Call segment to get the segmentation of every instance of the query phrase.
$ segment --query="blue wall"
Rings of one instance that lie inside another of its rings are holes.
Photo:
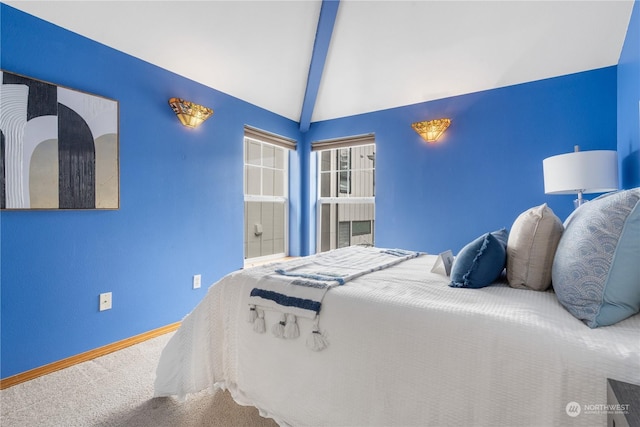
[[[201,300],[209,285],[243,264],[243,128],[245,124],[299,140],[300,134],[296,123],[40,20],[1,4],[1,67],[5,70],[118,100],[120,104],[120,139],[121,209],[116,211],[1,211],[1,374],[2,378],[181,320]],[[196,130],[183,128],[166,102],[174,95],[212,107],[216,114]],[[113,291],[113,310],[98,312],[98,293]],[[292,155],[293,187],[299,187],[299,158]],[[202,273],[202,289],[191,290],[191,277]],[[299,241],[299,226],[293,218],[291,235],[293,242]],[[300,201],[294,192],[294,204]]]
[[[617,93],[618,132],[617,146],[620,163],[621,186],[625,188],[640,187],[640,2],[636,0],[634,6],[618,66],[618,89]]]
[[[436,253],[448,249],[456,252],[465,244],[482,233],[502,227],[510,228],[517,215],[530,207],[547,202],[560,218],[564,219],[572,210],[572,196],[544,196],[542,162],[545,157],[572,151],[576,143],[582,150],[616,149],[616,66],[534,82],[313,124],[305,137],[305,142],[373,132],[376,137],[376,246],[399,247]],[[437,144],[426,144],[411,128],[410,123],[440,117],[452,118],[452,124]],[[315,229],[315,208],[310,201],[311,230]],[[311,253],[315,247],[315,239],[311,237],[308,248]]]
[[[314,124],[303,136],[294,122],[54,26],[0,4],[1,67],[5,70],[120,100],[121,209],[117,211],[0,212],[1,260],[1,373],[2,378],[180,320],[202,299],[208,285],[243,264],[242,133],[245,124],[299,140],[299,149],[291,158],[290,251],[293,255],[315,253],[315,156],[308,151],[311,141],[374,132],[377,140],[376,244],[435,252],[447,249],[458,250],[467,241],[488,230],[510,226],[519,212],[546,201],[562,219],[572,211],[572,196],[544,196],[542,180],[542,159],[571,150],[576,143],[584,149],[615,149],[628,146],[631,153],[638,150],[638,75],[614,67]],[[216,114],[195,132],[181,126],[166,103],[174,95],[212,107]],[[454,122],[438,144],[426,145],[410,127],[411,122],[447,115]],[[622,59],[629,57],[630,66],[638,68],[638,8],[636,4]],[[98,293],[113,291],[114,309],[98,313]],[[635,95],[635,108],[615,99],[630,88]],[[203,289],[191,290],[191,275],[203,274]],[[620,129],[628,127],[633,132],[629,145]],[[623,117],[616,132],[616,108]],[[637,181],[637,166],[630,176]]]

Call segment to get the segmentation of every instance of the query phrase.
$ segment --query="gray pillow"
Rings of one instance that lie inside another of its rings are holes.
[[[559,243],[553,265],[552,274],[553,287],[561,304],[577,318],[582,320],[591,328],[614,324],[639,312],[640,306],[640,187],[601,196],[581,206],[566,220],[564,232]]]

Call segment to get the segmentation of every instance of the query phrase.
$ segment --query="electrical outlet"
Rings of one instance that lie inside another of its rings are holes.
[[[101,293],[99,297],[99,311],[103,311],[108,310],[112,308],[112,292],[109,292],[105,293]]]
[[[199,274],[193,276],[193,280],[192,285],[193,283],[193,289],[197,289],[201,287],[201,275]]]

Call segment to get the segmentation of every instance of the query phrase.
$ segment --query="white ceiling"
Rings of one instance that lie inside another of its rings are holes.
[[[311,122],[400,106],[583,71],[617,64],[633,6],[633,0],[567,1],[375,1],[341,0]],[[300,118],[321,4],[320,0],[276,1],[3,1],[7,4],[111,47],[296,121]]]

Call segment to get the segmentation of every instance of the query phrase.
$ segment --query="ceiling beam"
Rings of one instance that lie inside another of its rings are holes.
[[[301,111],[300,122],[300,131],[305,133],[309,129],[313,112],[317,97],[320,84],[336,18],[339,5],[339,0],[322,0],[321,8],[308,75],[306,88]]]

